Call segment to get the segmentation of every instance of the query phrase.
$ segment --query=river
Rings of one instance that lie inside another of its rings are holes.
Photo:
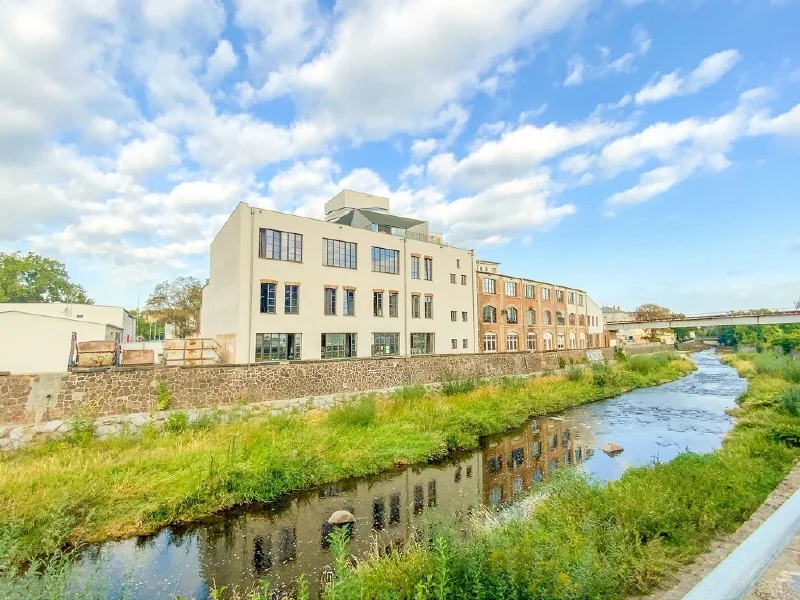
[[[189,526],[167,528],[154,535],[93,546],[84,551],[70,575],[74,589],[114,599],[139,600],[172,599],[177,596],[207,600],[214,585],[248,590],[265,577],[276,589],[306,572],[314,594],[332,557],[325,544],[326,521],[335,510],[349,510],[356,518],[350,550],[357,556],[375,550],[389,552],[423,530],[426,519],[440,511],[461,520],[481,506],[496,507],[512,502],[516,496],[535,488],[557,468],[576,467],[602,481],[617,479],[628,467],[665,462],[686,451],[704,453],[716,449],[733,423],[724,411],[735,406],[735,399],[747,386],[731,367],[723,366],[711,350],[693,355],[699,369],[680,380],[531,420],[517,431],[484,439],[480,450],[441,463],[418,465],[372,477],[350,480],[287,496],[279,502],[224,512]],[[624,447],[624,452],[612,457],[597,449],[611,441]]]

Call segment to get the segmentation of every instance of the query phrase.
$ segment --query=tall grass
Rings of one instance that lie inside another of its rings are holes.
[[[629,370],[640,373],[646,373],[664,367],[670,362],[678,358],[677,353],[671,352],[662,352],[657,354],[645,355],[639,355],[628,357],[625,362],[625,365]]]
[[[782,378],[789,382],[796,383],[800,383],[800,359],[786,355],[780,355],[773,351],[766,351],[764,352],[746,356],[750,360],[758,373],[777,376]]]
[[[268,502],[290,491],[351,477],[376,473],[394,466],[442,458],[454,450],[478,448],[480,437],[519,426],[529,417],[617,395],[623,390],[652,385],[687,374],[693,367],[688,361],[674,361],[647,374],[614,368],[615,375],[602,385],[589,380],[569,381],[564,378],[509,378],[469,393],[447,396],[415,387],[399,390],[387,398],[364,396],[330,411],[260,417],[222,423],[210,429],[199,428],[138,438],[126,437],[93,440],[81,445],[53,442],[0,456],[0,534],[14,539],[10,560],[19,561],[58,550],[66,543],[77,544],[153,531],[166,524],[190,521],[227,507],[255,501]]]

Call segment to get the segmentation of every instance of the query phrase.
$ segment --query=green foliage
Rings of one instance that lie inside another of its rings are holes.
[[[195,277],[179,277],[172,281],[165,281],[156,285],[146,304],[146,309],[157,323],[170,324],[176,326],[176,335],[180,338],[188,337],[196,332],[199,321],[199,314],[202,301],[202,283]]]
[[[608,363],[599,361],[593,363],[591,366],[592,376],[592,380],[595,386],[604,387],[612,384],[614,377],[614,371]]]
[[[133,309],[128,312],[137,319],[137,326],[136,333],[137,339],[141,339],[146,341],[163,340],[165,336],[165,323],[155,322],[154,318],[150,318],[147,311]]]
[[[215,413],[208,412],[199,415],[189,423],[189,428],[193,430],[202,431],[213,429],[215,427],[220,423],[221,415]]]
[[[169,390],[164,382],[160,379],[156,379],[156,410],[161,411],[167,410],[171,406],[173,398],[172,394]]]
[[[169,432],[175,434],[183,433],[189,426],[189,422],[188,415],[182,411],[174,411],[168,415],[164,422],[164,428]]]
[[[696,328],[690,327],[685,327],[681,328],[674,328],[672,330],[675,334],[677,342],[685,342],[691,340],[692,338],[691,334],[696,331]]]
[[[800,350],[800,324],[783,324],[779,325],[752,325],[730,326],[717,326],[700,329],[701,335],[718,338],[719,344],[727,346],[752,346],[757,348],[781,348],[786,354],[796,350]]]
[[[561,356],[559,356],[558,359],[559,368],[563,370],[566,366],[567,362],[565,358]]]
[[[792,385],[787,388],[780,397],[780,405],[783,410],[795,417],[800,417],[800,386],[796,385]]]
[[[340,427],[353,428],[351,427],[361,428],[373,425],[376,419],[377,411],[375,396],[365,395],[351,401],[338,405],[331,410],[328,415],[328,421],[335,426]]]
[[[581,381],[583,374],[583,369],[579,367],[575,366],[571,366],[567,371],[567,379],[574,382]]]
[[[678,354],[671,352],[656,353],[658,354],[632,356],[627,358],[625,366],[632,371],[640,373],[647,373],[666,366],[672,361],[678,359]]]
[[[465,394],[471,392],[476,389],[477,385],[475,379],[448,379],[442,383],[442,393],[446,396],[453,396],[459,394]]]
[[[619,345],[614,347],[614,353],[613,351],[614,360],[619,361],[623,361],[627,360],[627,356],[624,349]]]
[[[54,302],[83,303],[93,304],[92,300],[88,298],[86,290],[81,286],[70,281],[64,263],[31,252],[24,256],[20,252],[10,253],[0,252],[0,302],[19,303]]]
[[[793,383],[800,383],[800,359],[790,356],[781,356],[774,352],[767,351],[754,355],[750,359],[758,373],[781,377],[787,381]]]
[[[94,439],[94,432],[95,420],[93,414],[78,414],[71,420],[71,428],[67,437],[70,442],[74,444],[87,444]]]

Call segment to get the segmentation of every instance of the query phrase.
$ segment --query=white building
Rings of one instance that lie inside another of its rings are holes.
[[[476,324],[475,319],[474,252],[448,246],[439,234],[429,232],[427,222],[389,214],[389,199],[346,190],[325,204],[326,221],[255,208],[240,202],[211,244],[210,277],[203,291],[200,336],[217,340],[224,361],[242,363],[266,360],[298,360],[416,354],[475,353]]]
[[[13,311],[71,319],[83,320],[91,322],[111,325],[121,330],[122,334],[120,341],[125,342],[135,341],[136,337],[137,319],[122,307],[90,304],[62,303],[0,303],[0,313],[4,312]],[[88,339],[79,339],[79,341],[91,341]]]

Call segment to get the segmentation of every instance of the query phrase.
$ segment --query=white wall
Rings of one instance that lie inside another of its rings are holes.
[[[10,371],[14,373],[32,373],[63,372],[67,371],[72,334],[77,331],[78,341],[93,341],[114,339],[115,333],[119,330],[102,323],[89,322],[84,320],[25,313],[4,311],[0,313],[0,371]]]
[[[0,312],[13,311],[78,319],[82,319],[93,322],[110,324],[122,329],[122,341],[135,340],[136,330],[136,318],[130,315],[123,307],[113,306],[65,303],[1,303]]]

